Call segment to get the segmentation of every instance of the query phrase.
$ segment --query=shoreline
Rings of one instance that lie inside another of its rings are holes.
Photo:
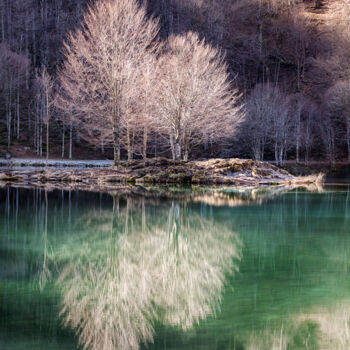
[[[307,176],[293,176],[285,170],[266,162],[255,161],[248,159],[239,159],[235,158],[227,159],[213,159],[202,161],[176,161],[163,158],[143,160],[135,160],[123,163],[118,167],[71,168],[61,167],[48,167],[44,169],[39,169],[24,167],[20,169],[8,169],[0,170],[0,183],[6,184],[41,185],[59,183],[63,185],[81,185],[78,187],[106,187],[111,188],[123,185],[220,185],[245,186],[258,186],[277,185],[281,186],[304,185],[323,182],[322,174]]]
[[[90,168],[105,168],[109,167],[113,165],[113,160],[76,160],[54,159],[50,159],[46,161],[46,159],[38,158],[12,158],[8,160],[0,157],[0,170],[2,171],[13,168],[17,170],[27,170],[32,168],[36,168],[35,169],[48,167],[51,168],[60,168],[58,169],[71,168],[81,169]]]

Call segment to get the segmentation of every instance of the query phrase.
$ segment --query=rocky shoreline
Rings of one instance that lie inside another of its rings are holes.
[[[39,185],[45,184],[78,185],[78,187],[114,188],[123,185],[145,185],[149,184],[170,185],[176,184],[209,185],[255,186],[264,185],[280,185],[309,184],[323,181],[321,175],[302,177],[295,177],[286,171],[268,163],[242,159],[214,159],[202,161],[175,161],[163,158],[144,160],[135,160],[124,163],[118,167],[86,169],[71,169],[67,168],[61,169],[50,168],[44,169],[24,169],[16,170],[6,169],[0,172],[0,181],[1,185],[8,184]]]

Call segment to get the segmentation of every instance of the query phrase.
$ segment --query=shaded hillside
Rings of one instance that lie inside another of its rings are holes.
[[[195,30],[207,41],[226,52],[226,61],[235,85],[242,93],[242,102],[247,104],[247,115],[237,130],[235,137],[224,145],[215,145],[210,149],[199,147],[191,156],[247,156],[259,159],[272,159],[276,157],[276,126],[271,119],[268,111],[264,111],[264,119],[258,120],[248,103],[258,95],[251,92],[257,88],[261,90],[259,103],[268,98],[265,91],[276,86],[289,111],[282,123],[283,133],[283,147],[278,145],[281,159],[327,159],[331,162],[347,157],[350,137],[350,124],[347,120],[348,105],[337,88],[348,76],[339,67],[339,58],[350,56],[350,46],[341,29],[342,20],[334,21],[334,15],[340,16],[339,8],[343,9],[342,19],[348,10],[343,0],[334,1],[234,0],[148,0],[148,14],[160,17],[162,38]],[[54,79],[62,61],[62,43],[69,30],[79,27],[81,18],[87,4],[85,0],[28,0],[16,1],[0,0],[0,35],[0,66],[2,78],[0,86],[0,152],[4,153],[9,144],[12,155],[43,155],[45,151],[45,141],[42,136],[45,129],[45,116],[38,100],[38,69],[45,66]],[[79,137],[78,127],[68,118],[63,118],[55,110],[50,127],[53,156],[76,157],[86,146]],[[101,144],[87,151],[95,157],[112,156],[109,146]],[[264,143],[258,153],[252,144],[257,140]],[[263,130],[274,130],[273,134],[260,135]],[[335,104],[327,104],[335,99]],[[342,51],[338,51],[341,42]]]

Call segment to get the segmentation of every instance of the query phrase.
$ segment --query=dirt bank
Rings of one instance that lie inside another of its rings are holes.
[[[273,185],[291,184],[295,183],[304,184],[322,181],[320,176],[296,177],[286,171],[268,163],[250,160],[234,159],[213,159],[205,161],[175,161],[162,158],[157,158],[144,161],[136,160],[124,163],[123,166],[98,169],[54,169],[50,168],[42,170],[30,169],[16,170],[6,169],[0,172],[0,182],[5,183],[40,184],[59,183],[68,185],[79,184],[83,187],[111,187],[123,184],[160,184],[164,185],[173,184],[198,184],[215,185],[220,184],[242,186]]]

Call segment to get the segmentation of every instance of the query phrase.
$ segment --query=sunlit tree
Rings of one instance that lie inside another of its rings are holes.
[[[105,143],[112,143],[114,151],[114,161],[117,165],[120,160],[120,143],[122,126],[127,122],[136,97],[142,66],[148,62],[147,57],[153,49],[153,45],[159,29],[157,21],[146,18],[146,11],[134,0],[108,0],[98,2],[90,7],[83,17],[83,24],[80,29],[70,34],[65,44],[65,61],[59,76],[63,101],[60,108],[73,110],[78,122],[78,130],[87,140],[95,142],[103,137]]]
[[[199,39],[197,34],[191,32],[180,36],[171,36],[168,40],[164,49],[165,52],[159,61],[161,73],[157,97],[159,125],[168,136],[173,158],[178,159],[182,158],[186,160],[192,147],[204,142],[206,138],[219,139],[232,133],[236,125],[239,115],[237,106],[238,100],[237,92],[233,90],[229,80],[229,76],[223,55],[215,48]]]

